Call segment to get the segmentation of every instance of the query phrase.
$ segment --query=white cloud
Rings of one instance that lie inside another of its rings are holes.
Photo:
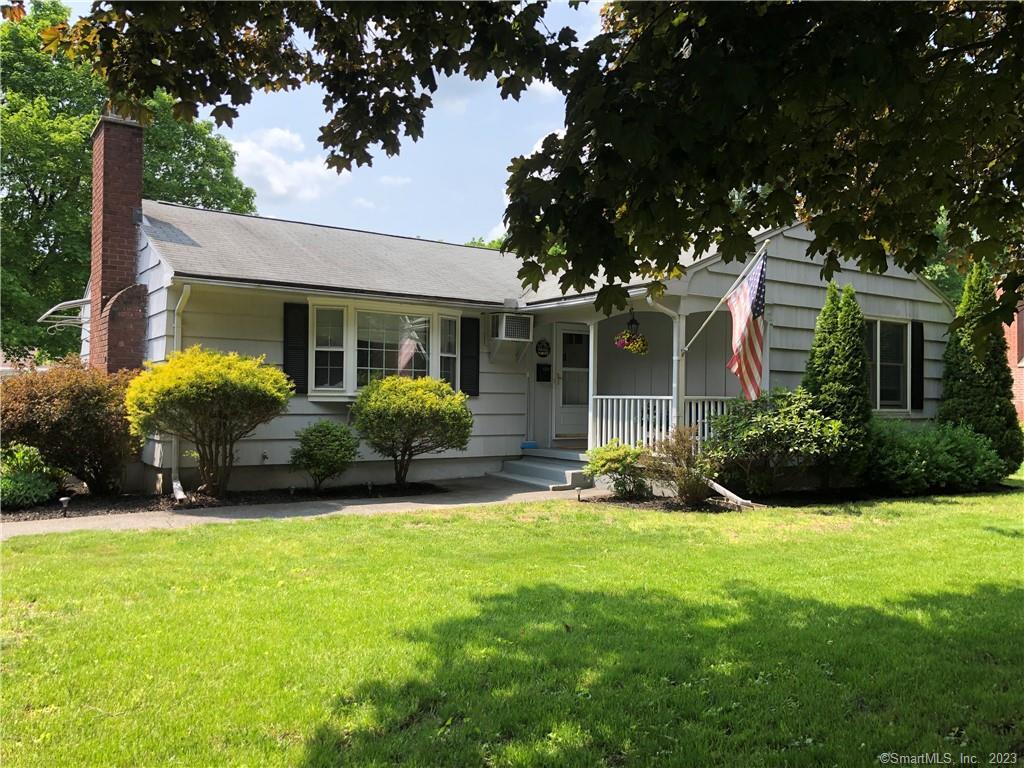
[[[469,99],[465,97],[443,97],[436,100],[435,104],[438,109],[444,112],[459,116],[464,115],[467,111]]]
[[[553,84],[546,80],[535,80],[527,87],[526,92],[529,94],[535,95],[546,101],[551,101],[563,98],[563,95]]]
[[[256,141],[262,146],[267,149],[278,149],[296,152],[301,152],[305,147],[304,142],[298,134],[288,129],[274,127],[256,132],[253,136]]]
[[[386,186],[392,186],[396,187],[409,185],[412,181],[411,177],[403,176],[398,176],[384,175],[379,180],[380,183]]]
[[[528,154],[533,154],[541,150],[544,141],[550,133],[554,133],[560,138],[565,136],[565,128],[560,128],[543,135],[537,139],[533,146]]]
[[[487,233],[484,239],[488,241],[504,236],[506,232],[504,221],[500,221],[492,227]]]
[[[360,208],[367,209],[372,209],[376,208],[376,204],[372,201],[366,198],[362,197],[356,197],[353,201],[353,205]]]
[[[290,200],[311,201],[321,197],[330,190],[347,182],[350,176],[349,172],[338,173],[326,166],[323,157],[315,155],[302,156],[293,159],[282,156],[281,151],[292,154],[302,151],[304,144],[298,135],[285,129],[271,128],[231,142],[237,156],[236,172],[243,181],[254,188],[260,201]]]

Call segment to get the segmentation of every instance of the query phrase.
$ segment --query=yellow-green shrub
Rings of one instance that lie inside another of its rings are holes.
[[[446,382],[427,377],[416,379],[398,376],[389,376],[372,382],[361,391],[352,409],[352,417],[359,434],[376,452],[393,460],[396,484],[405,484],[411,461],[417,455],[442,452],[451,449],[466,450],[472,430],[473,417],[467,405],[468,399],[464,393],[456,393]]]
[[[130,383],[126,397],[128,416],[133,433],[142,436],[159,432],[177,436],[194,444],[201,482],[207,492],[217,495],[225,492],[234,462],[234,447],[236,442],[285,410],[294,386],[280,369],[263,364],[264,357],[250,357],[204,349],[196,346],[171,355],[168,362],[150,365]]]

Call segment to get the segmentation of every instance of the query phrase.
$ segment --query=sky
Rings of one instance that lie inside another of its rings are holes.
[[[218,129],[232,144],[237,155],[236,174],[257,192],[256,203],[260,215],[461,243],[479,235],[488,239],[502,235],[507,167],[512,157],[529,153],[548,134],[564,126],[564,103],[560,94],[548,83],[536,83],[517,101],[501,99],[494,81],[474,82],[460,76],[442,81],[433,97],[435,107],[426,114],[424,136],[417,142],[404,138],[399,156],[389,158],[379,151],[372,165],[339,174],[324,165],[325,152],[316,138],[326,118],[318,88],[308,87],[285,93],[257,93],[250,104],[241,107],[233,126]],[[600,2],[575,10],[562,3],[552,3],[545,21],[550,30],[573,26],[582,41],[598,32]],[[73,17],[88,12],[89,3],[72,2]]]

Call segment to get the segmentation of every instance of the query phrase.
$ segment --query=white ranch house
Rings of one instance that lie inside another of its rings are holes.
[[[516,276],[519,260],[492,250],[354,230],[204,210],[140,199],[137,211],[99,205],[107,232],[127,218],[137,243],[134,282],[144,286],[138,344],[142,359],[164,361],[173,350],[194,345],[261,356],[293,377],[297,393],[285,413],[239,444],[232,488],[285,487],[306,482],[287,467],[296,431],[319,419],[347,420],[350,402],[370,377],[399,372],[399,359],[408,358],[402,373],[442,377],[469,395],[475,423],[469,448],[414,461],[410,480],[452,478],[503,472],[513,476],[557,477],[534,466],[540,460],[578,460],[583,449],[612,440],[654,442],[676,424],[693,425],[706,435],[709,416],[722,412],[740,392],[738,381],[727,369],[732,319],[722,307],[693,345],[686,345],[743,267],[712,255],[688,264],[684,278],[669,282],[664,296],[650,300],[643,285],[632,290],[631,309],[651,347],[640,357],[614,347],[613,339],[630,317],[629,311],[606,317],[594,310],[592,294],[562,296],[554,280],[525,292]],[[837,282],[853,284],[871,329],[872,386],[878,411],[906,418],[930,417],[938,406],[945,332],[954,310],[935,288],[917,276],[892,268],[884,276],[844,270]],[[767,245],[765,387],[795,387],[800,381],[825,291],[818,265],[806,256],[810,235],[800,225],[761,234]],[[144,446],[140,483],[166,492],[176,471],[188,482],[192,463],[185,447],[155,436]],[[341,482],[389,482],[391,465],[366,452]],[[83,353],[89,355],[94,338],[112,346],[116,333],[89,328],[98,303],[91,297],[84,320]],[[97,142],[105,131],[142,131],[121,121],[103,120],[97,128]],[[125,163],[107,169],[101,152],[94,172],[119,182]],[[105,256],[94,240],[92,292]],[[128,284],[103,287],[103,300],[128,291]]]

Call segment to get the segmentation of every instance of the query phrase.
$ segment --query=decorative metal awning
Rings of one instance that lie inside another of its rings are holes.
[[[62,302],[52,307],[39,317],[37,322],[48,326],[47,333],[54,334],[66,328],[78,328],[84,332],[85,317],[83,317],[83,310],[91,304],[89,297]]]

